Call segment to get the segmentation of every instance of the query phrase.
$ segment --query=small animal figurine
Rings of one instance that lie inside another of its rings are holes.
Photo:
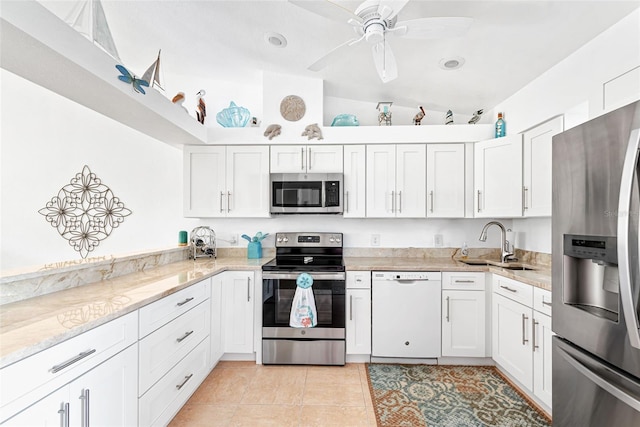
[[[483,113],[483,109],[480,109],[476,111],[472,117],[468,122],[470,124],[476,124],[480,119]]]
[[[416,125],[421,125],[421,121],[425,116],[426,114],[422,106],[419,106],[420,112],[419,112],[414,116],[413,120],[413,124]]]
[[[124,66],[118,64],[115,66],[121,74],[118,79],[128,84],[132,84],[133,90],[138,93],[147,94],[142,87],[149,87],[149,82],[143,79],[136,78],[134,74],[133,76]]]
[[[275,137],[281,134],[281,126],[278,124],[270,124],[266,129],[264,133],[264,136],[271,140]]]
[[[448,125],[453,124],[453,114],[451,110],[448,110],[445,117],[445,125]]]
[[[304,136],[308,136],[308,140],[315,138],[319,139],[317,140],[322,140],[323,138],[321,130],[318,126],[317,123],[315,123],[307,126],[306,125],[304,132],[300,135]]]
[[[205,119],[206,115],[206,104],[203,98],[206,93],[205,90],[202,89],[196,94],[197,98],[197,108],[196,112],[197,120],[202,124],[204,124]]]
[[[178,92],[172,99],[172,103],[173,103],[180,106],[182,108],[187,112],[189,111],[184,106],[183,104],[185,100],[185,96],[184,92]]]

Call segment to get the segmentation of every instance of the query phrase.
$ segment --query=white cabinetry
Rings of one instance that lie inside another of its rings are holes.
[[[371,355],[371,271],[348,271],[346,275],[346,295],[347,299],[346,316],[346,354],[360,354]]]
[[[134,312],[118,318],[0,370],[0,381],[2,393],[0,416],[0,421],[9,425],[59,425],[61,420],[67,419],[76,424],[83,416],[96,424],[101,423],[115,425],[135,425],[137,421],[137,381],[138,375],[137,352],[137,333],[138,313]],[[54,424],[46,424],[53,420]]]
[[[343,147],[336,145],[296,145],[278,146],[271,146],[270,167],[271,173],[343,173]]]
[[[522,178],[522,135],[519,134],[480,142],[475,144],[474,155],[474,211],[475,217],[521,217],[523,205]]]
[[[543,289],[533,287],[518,281],[494,275],[493,294],[493,359],[506,373],[517,381],[534,399],[550,409],[552,377],[551,361],[551,306],[551,293]]]
[[[363,218],[366,214],[366,149],[365,145],[346,145],[344,148],[344,176],[343,180],[344,192],[344,211],[343,216],[346,218]]]
[[[222,273],[222,278],[223,330],[224,353],[252,353],[254,350],[254,306],[255,286],[254,273],[247,271],[238,271],[236,272],[226,272]]]
[[[184,146],[184,216],[189,217],[269,217],[269,146]]]
[[[426,171],[428,204],[427,209],[427,217],[434,218],[460,218],[465,216],[465,144],[427,144],[427,158]]]
[[[222,290],[224,273],[222,273],[212,277],[211,288],[211,296],[210,300],[211,306],[211,329],[210,336],[211,354],[210,367],[212,370],[224,354],[223,327],[223,313]]]
[[[542,216],[551,216],[552,188],[551,166],[552,158],[552,137],[563,131],[564,121],[562,115],[551,119],[523,133],[523,215],[527,217]]]
[[[367,168],[366,211],[367,217],[387,217],[424,218],[426,214],[426,144],[406,144],[404,145],[367,145]]]
[[[442,356],[469,357],[485,357],[486,353],[485,338],[485,274],[469,272],[442,272]]]

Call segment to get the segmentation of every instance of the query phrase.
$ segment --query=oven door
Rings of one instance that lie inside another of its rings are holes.
[[[290,327],[289,322],[292,304],[297,286],[296,280],[300,273],[263,272],[263,338],[343,339],[345,335],[345,273],[310,273],[313,279],[312,287],[317,311],[317,326],[312,328],[296,328]]]

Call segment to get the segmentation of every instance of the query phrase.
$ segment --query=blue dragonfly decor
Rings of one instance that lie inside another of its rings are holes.
[[[140,92],[138,93],[147,94],[142,87],[149,87],[149,83],[145,80],[137,78],[128,71],[124,66],[120,65],[116,65],[116,68],[120,71],[121,75],[117,78],[126,83],[131,84],[135,92]]]

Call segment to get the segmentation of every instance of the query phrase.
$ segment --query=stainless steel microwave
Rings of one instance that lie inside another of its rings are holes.
[[[270,175],[270,213],[275,214],[343,214],[343,174],[323,174],[319,173],[305,174],[285,174],[279,173]]]

